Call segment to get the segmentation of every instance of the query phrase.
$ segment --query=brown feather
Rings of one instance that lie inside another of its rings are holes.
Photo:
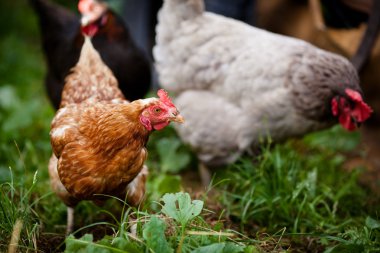
[[[57,113],[52,122],[50,135],[53,154],[49,164],[49,170],[52,188],[67,206],[74,206],[81,200],[92,200],[96,201],[103,199],[96,194],[114,195],[124,199],[126,193],[130,204],[137,205],[142,201],[145,191],[147,168],[143,166],[147,156],[145,145],[148,139],[149,131],[139,122],[139,116],[145,108],[158,101],[158,99],[144,100],[137,100],[129,104],[118,88],[118,84],[111,71],[103,62],[99,55],[93,47],[90,40],[86,38],[79,61],[67,78],[62,97],[61,109]],[[128,186],[133,180],[133,191]]]
[[[61,108],[66,106],[71,103],[80,103],[88,99],[95,101],[111,100],[116,99],[125,100],[124,96],[118,87],[118,83],[112,72],[103,62],[98,52],[94,48],[90,40],[90,38],[86,37],[77,65],[72,69],[72,73],[67,76],[62,94]]]

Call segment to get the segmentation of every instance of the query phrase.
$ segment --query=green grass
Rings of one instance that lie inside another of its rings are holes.
[[[200,214],[202,213],[204,201],[198,200],[191,200],[189,193],[165,194],[161,199],[159,212],[152,214],[136,210],[131,213],[129,209],[122,218],[120,222],[116,222],[118,231],[113,237],[109,236],[104,237],[102,240],[95,242],[92,235],[87,234],[82,237],[77,239],[72,236],[66,239],[67,247],[65,252],[76,252],[83,250],[86,252],[191,252],[244,252],[247,250],[254,249],[254,246],[248,246],[247,242],[253,243],[255,240],[246,240],[243,244],[242,237],[237,232],[229,230],[222,230],[220,220],[212,226],[205,221]],[[131,234],[130,231],[133,223],[136,228],[136,234]],[[133,222],[126,217],[130,215],[137,217]]]
[[[296,233],[307,233],[311,231],[323,231],[328,233],[340,231],[341,227],[354,222],[354,218],[363,215],[364,211],[356,208],[358,206],[365,206],[366,192],[356,184],[358,172],[346,173],[339,169],[345,160],[341,154],[332,154],[318,150],[309,150],[305,147],[298,151],[296,143],[289,142],[282,145],[277,145],[270,149],[266,149],[253,163],[251,159],[243,159],[230,167],[225,177],[229,178],[223,196],[223,202],[228,208],[229,215],[238,215],[243,225],[253,220],[260,226],[276,229],[287,227],[289,232]],[[232,206],[228,203],[238,203]]]
[[[357,149],[360,138],[360,133],[348,133],[337,127],[322,132],[309,135],[302,139],[269,146],[263,145],[261,154],[254,158],[244,157],[226,169],[218,171],[214,180],[215,184],[209,193],[190,192],[192,202],[186,194],[168,195],[163,194],[183,191],[185,178],[179,173],[196,167],[196,161],[189,148],[180,142],[173,128],[152,134],[148,146],[150,175],[147,187],[147,199],[143,209],[119,209],[124,205],[115,205],[116,200],[112,200],[103,207],[98,207],[88,202],[82,202],[76,209],[76,228],[87,227],[76,234],[77,239],[69,237],[66,242],[67,252],[127,252],[327,252],[380,252],[379,198],[358,183],[358,178],[364,168],[357,168],[348,172],[344,168],[350,153]],[[50,190],[47,167],[51,152],[49,138],[50,123],[54,113],[46,97],[43,82],[45,66],[41,52],[36,19],[24,0],[0,2],[0,23],[4,25],[1,30],[0,55],[0,149],[0,252],[6,252],[16,221],[22,221],[21,237],[18,241],[20,252],[62,250],[66,220],[66,207]],[[135,218],[137,226],[136,237],[130,234],[130,216]],[[177,203],[182,198],[184,205]]]
[[[307,136],[303,141],[292,141],[269,148],[264,148],[261,155],[253,161],[249,158],[244,158],[232,165],[221,177],[223,182],[220,200],[224,205],[227,215],[241,224],[241,230],[249,234],[262,233],[272,233],[284,229],[284,236],[289,237],[295,242],[309,237],[317,240],[317,244],[331,248],[334,243],[341,243],[351,249],[357,247],[364,250],[354,252],[371,252],[379,249],[379,231],[377,226],[372,226],[372,232],[368,234],[368,220],[375,221],[379,218],[379,204],[377,198],[365,189],[358,185],[357,181],[361,171],[360,167],[348,173],[342,170],[346,158],[340,151],[354,149],[357,145],[358,138],[357,134],[351,136],[342,131],[339,126],[325,132]],[[340,145],[336,142],[327,140],[332,134],[340,139]],[[320,138],[326,138],[326,142],[320,142]]]
[[[12,177],[10,182],[4,183],[0,185],[0,213],[1,217],[0,230],[0,238],[5,238],[6,240],[0,240],[0,249],[4,250],[6,245],[6,241],[9,240],[14,230],[14,225],[18,222],[16,221],[22,222],[23,229],[21,231],[20,239],[18,243],[22,249],[34,248],[33,244],[38,234],[39,222],[33,209],[35,202],[31,202],[31,194],[35,186],[37,173],[35,173],[32,185],[28,187],[22,183],[18,184],[14,182]]]

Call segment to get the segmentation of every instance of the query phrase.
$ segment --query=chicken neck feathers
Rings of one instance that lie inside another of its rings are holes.
[[[103,62],[99,54],[94,48],[89,37],[86,37],[82,49],[79,60],[76,66],[72,69],[72,73],[68,75],[65,81],[66,83],[62,95],[61,107],[65,107],[67,104],[74,103],[80,103],[86,100],[90,99],[94,101],[109,101],[115,99],[123,100],[124,96],[123,95],[118,87],[118,83],[111,70]]]

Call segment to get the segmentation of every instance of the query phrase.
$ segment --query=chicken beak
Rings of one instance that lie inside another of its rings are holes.
[[[85,15],[83,17],[82,15],[81,22],[82,27],[83,26],[87,26],[90,22],[89,17]]]
[[[179,123],[184,123],[185,121],[183,117],[179,114],[175,116],[176,117],[171,118],[171,121]]]

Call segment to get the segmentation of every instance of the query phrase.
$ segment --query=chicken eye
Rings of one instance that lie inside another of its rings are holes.
[[[161,108],[154,108],[154,113],[158,114],[159,113],[161,112]]]

